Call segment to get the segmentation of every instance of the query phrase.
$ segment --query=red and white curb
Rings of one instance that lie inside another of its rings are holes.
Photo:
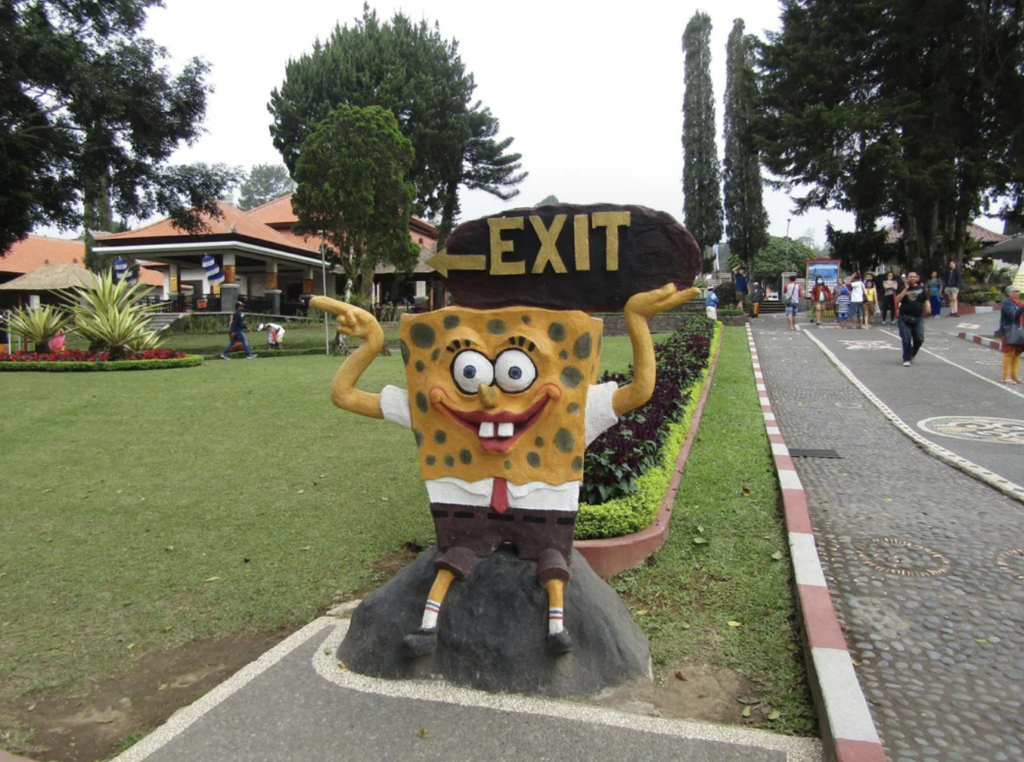
[[[986,347],[997,350],[1001,350],[1001,341],[982,336],[964,332],[956,333],[958,338]]]
[[[867,703],[855,672],[852,660],[836,614],[817,552],[809,513],[807,497],[772,409],[750,324],[746,328],[756,386],[782,494],[791,555],[808,651],[808,666],[822,730],[825,758],[842,762],[885,762],[886,757]]]

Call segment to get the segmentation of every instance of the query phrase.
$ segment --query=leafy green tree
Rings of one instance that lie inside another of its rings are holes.
[[[714,95],[710,72],[710,36],[712,27],[710,17],[697,11],[688,23],[682,39],[684,57],[684,79],[683,128],[682,143],[684,158],[683,184],[684,204],[684,224],[703,248],[712,247],[721,240],[723,232],[723,215],[720,184],[721,176],[717,152]]]
[[[67,230],[82,225],[88,230],[109,229],[113,216],[143,218],[158,212],[167,213],[186,230],[199,229],[203,213],[216,214],[215,202],[221,189],[235,180],[232,171],[224,167],[168,167],[167,160],[179,145],[197,139],[206,106],[208,65],[199,59],[189,60],[178,76],[172,76],[162,64],[166,53],[152,41],[138,36],[149,8],[160,4],[158,0],[123,0],[97,3],[90,0],[7,1],[0,4],[0,34],[4,58],[0,68],[0,233],[0,255],[39,225],[51,224]]]
[[[294,190],[295,184],[288,172],[287,168],[283,165],[259,164],[254,166],[247,177],[241,184],[239,189],[240,193],[238,207],[243,210],[249,210],[280,197]]]
[[[507,152],[513,139],[497,140],[499,120],[473,96],[476,84],[459,57],[457,42],[444,40],[436,24],[432,27],[423,19],[417,25],[398,12],[389,23],[380,23],[374,11],[364,4],[363,16],[351,26],[337,26],[326,43],[315,42],[312,53],[288,62],[282,87],[273,91],[268,108],[273,117],[271,132],[275,146],[294,177],[304,139],[340,104],[357,107],[380,106],[393,112],[405,137],[411,141],[415,154],[408,175],[414,187],[413,214],[439,219],[441,246],[459,214],[459,188],[479,189],[506,200],[518,194],[517,186],[527,175],[520,171],[520,154]]]
[[[974,216],[999,204],[1004,219],[1024,219],[1024,65],[1024,8],[1018,0],[936,0],[924,6],[911,0],[867,0],[853,6],[834,0],[784,0],[781,32],[771,35],[762,53],[764,123],[759,126],[766,165],[786,188],[811,187],[797,202],[798,211],[813,207],[846,209],[857,216],[857,233],[872,233],[877,218],[892,215],[901,227],[909,265],[929,267],[948,257],[960,258],[965,250],[967,225]]]
[[[409,237],[409,216],[414,187],[405,177],[413,161],[413,146],[402,134],[397,120],[391,112],[378,106],[364,108],[338,106],[302,144],[295,174],[298,184],[293,197],[293,207],[299,219],[295,226],[296,233],[315,234],[322,230],[330,259],[342,265],[357,294],[368,304],[371,295],[375,265],[388,263],[405,272],[415,266],[419,250]]]
[[[792,271],[802,274],[805,269],[805,260],[815,258],[815,251],[804,242],[784,237],[767,236],[765,245],[754,254],[754,269],[747,268],[751,279],[778,285],[783,272]],[[728,259],[730,267],[749,263],[733,252]]]
[[[723,167],[723,184],[725,212],[730,251],[753,272],[760,269],[760,263],[755,263],[755,256],[767,243],[768,216],[763,204],[763,184],[758,151],[752,140],[750,132],[756,106],[756,83],[753,71],[755,39],[744,34],[744,21],[737,19],[729,36],[727,46],[727,78],[724,106],[725,157]]]

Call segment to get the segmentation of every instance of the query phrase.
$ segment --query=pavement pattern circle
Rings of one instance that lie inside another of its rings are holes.
[[[924,419],[917,423],[918,428],[928,433],[964,440],[1024,445],[1024,420],[976,416],[941,416]]]
[[[1024,581],[1024,549],[1015,549],[1005,550],[999,553],[997,557],[997,566],[1019,580]]]
[[[951,562],[939,552],[927,547],[896,538],[882,537],[858,541],[855,545],[858,554],[863,562],[875,569],[891,574],[903,576],[926,577],[943,574],[951,569]]]

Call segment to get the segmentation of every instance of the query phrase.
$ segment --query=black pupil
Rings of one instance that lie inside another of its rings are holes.
[[[509,377],[514,380],[519,380],[522,376],[522,370],[517,366],[513,366],[515,367],[510,368],[508,372]]]
[[[475,377],[477,373],[475,366],[470,365],[465,367],[463,371],[463,376],[468,379],[471,379]]]

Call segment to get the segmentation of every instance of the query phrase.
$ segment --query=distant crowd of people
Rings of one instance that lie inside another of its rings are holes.
[[[805,295],[795,275],[789,277],[782,296],[791,330],[796,330],[797,313],[804,298],[808,300],[813,321],[819,328],[824,323],[826,309],[834,309],[836,323],[843,329],[870,329],[874,318],[880,319],[882,325],[894,325],[898,329],[902,345],[902,361],[905,368],[912,365],[925,339],[925,319],[941,317],[944,297],[949,303],[948,317],[959,317],[959,296],[962,285],[961,271],[956,262],[952,260],[944,277],[936,270],[925,281],[915,269],[898,275],[890,269],[878,283],[874,274],[855,272],[845,279],[840,277],[832,287],[819,275]],[[1021,384],[1019,374],[1020,359],[1024,348],[1024,310],[1019,287],[1011,285],[1001,306],[999,335],[1003,352],[1002,383]],[[757,318],[766,293],[758,281],[750,281],[744,266],[733,268],[737,302],[740,309],[749,309],[751,316]],[[713,307],[717,309],[718,299],[716,294]]]

